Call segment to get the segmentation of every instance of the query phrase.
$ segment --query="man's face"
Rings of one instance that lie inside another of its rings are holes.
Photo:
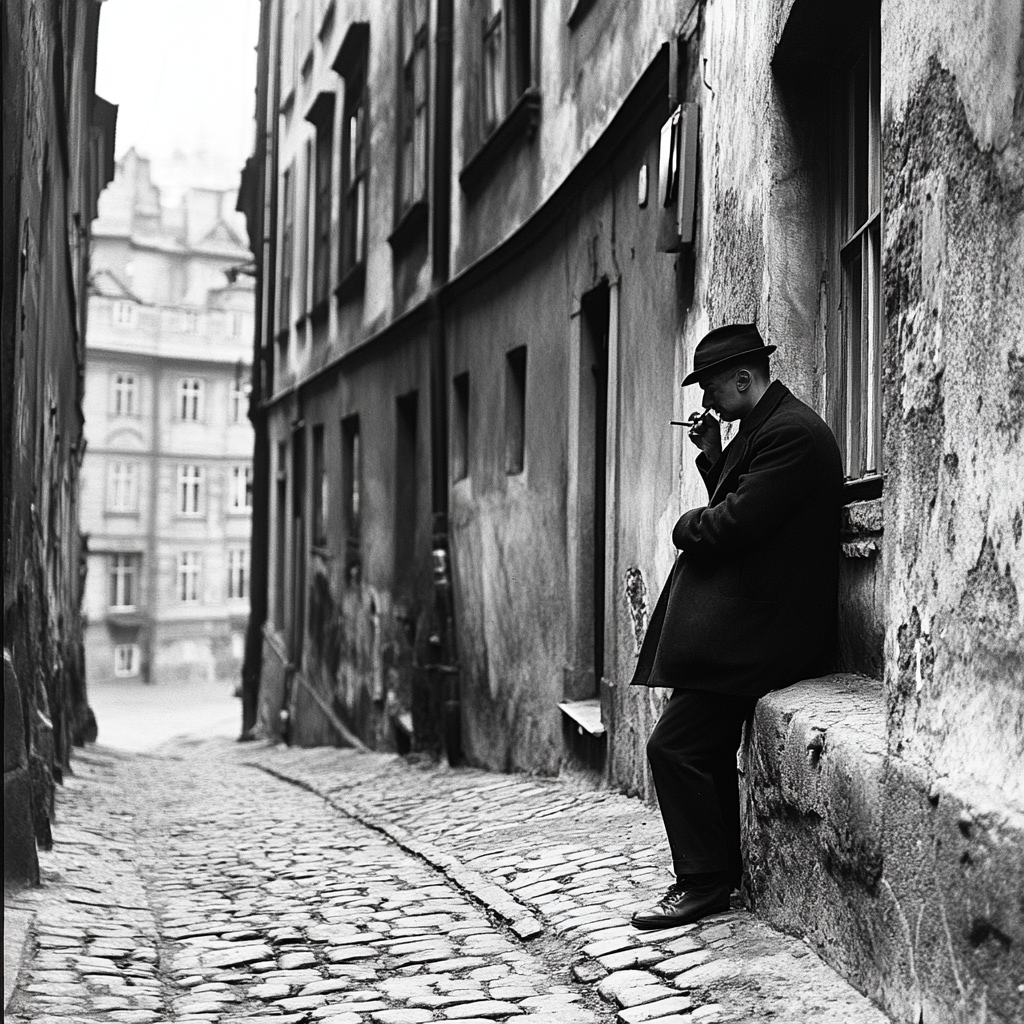
[[[737,368],[731,368],[698,381],[703,393],[702,407],[716,411],[722,420],[731,421],[738,419],[741,415],[740,393],[736,387],[735,381]]]

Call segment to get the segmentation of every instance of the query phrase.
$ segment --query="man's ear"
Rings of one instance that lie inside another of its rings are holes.
[[[745,368],[741,368],[737,370],[734,378],[737,390],[743,392],[748,389],[752,381],[751,373]]]

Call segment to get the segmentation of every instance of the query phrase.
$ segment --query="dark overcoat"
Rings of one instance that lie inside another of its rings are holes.
[[[831,669],[836,637],[840,514],[843,478],[841,457],[834,436],[822,419],[778,381],[772,383],[713,466],[702,453],[696,461],[709,493],[708,506],[686,511],[673,528],[673,541],[680,553],[651,617],[632,682],[636,684],[757,696]]]

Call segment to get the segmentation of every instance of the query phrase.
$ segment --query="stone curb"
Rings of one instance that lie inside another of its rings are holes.
[[[246,765],[260,770],[284,782],[297,786],[317,795],[335,809],[365,826],[384,835],[402,849],[422,859],[438,870],[454,884],[505,922],[522,941],[543,935],[544,925],[528,908],[500,887],[488,881],[478,872],[466,867],[455,857],[445,853],[432,844],[415,838],[401,826],[380,822],[368,816],[355,805],[327,795],[312,784],[255,761],[244,761]]]

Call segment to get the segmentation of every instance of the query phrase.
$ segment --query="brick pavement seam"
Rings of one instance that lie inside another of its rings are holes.
[[[245,765],[259,770],[282,781],[306,790],[318,796],[334,809],[386,837],[404,851],[428,863],[474,900],[481,904],[504,921],[522,941],[543,935],[544,924],[524,905],[514,897],[454,857],[444,853],[431,843],[414,838],[405,828],[375,820],[360,810],[356,805],[328,796],[312,784],[257,762],[243,761]]]

